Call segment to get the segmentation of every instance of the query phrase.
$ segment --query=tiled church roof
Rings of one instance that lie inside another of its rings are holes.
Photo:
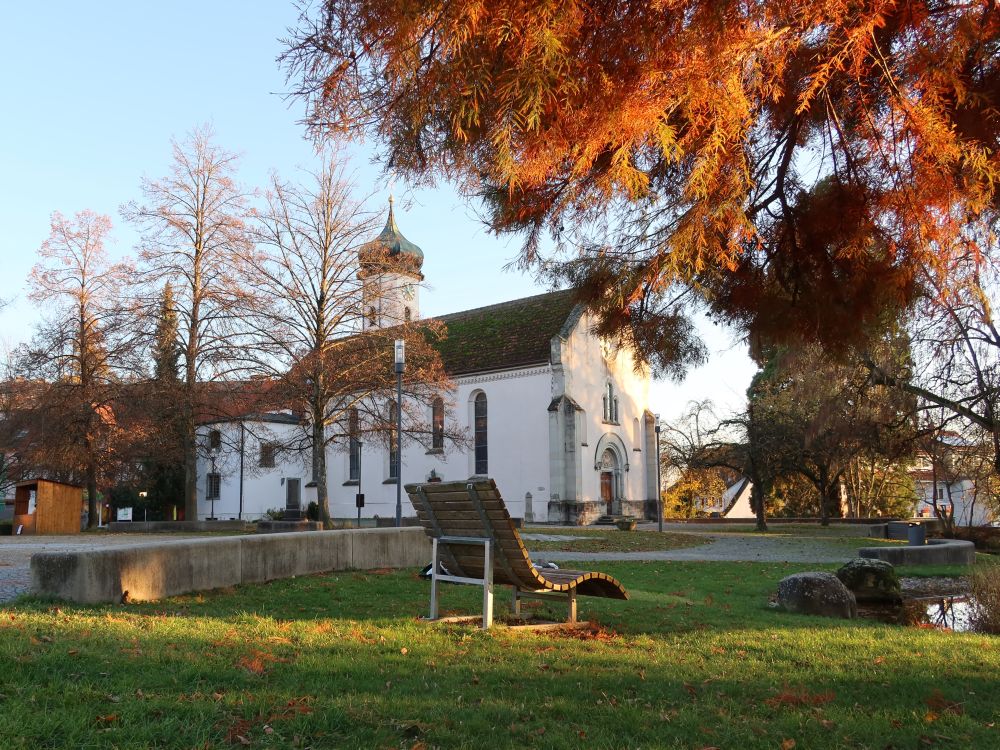
[[[447,338],[437,344],[446,371],[451,376],[549,363],[551,339],[561,331],[574,309],[574,289],[547,293],[480,308],[449,314],[435,318],[447,326]]]

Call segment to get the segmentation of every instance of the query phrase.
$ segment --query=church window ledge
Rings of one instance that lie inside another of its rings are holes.
[[[384,485],[397,484],[398,482],[397,478],[393,477],[392,478],[388,478],[383,481],[382,484]]]
[[[604,424],[618,426],[620,426],[620,422],[606,419],[603,419],[602,422]]]
[[[358,486],[359,484],[359,480],[347,480],[342,483],[342,486]]]

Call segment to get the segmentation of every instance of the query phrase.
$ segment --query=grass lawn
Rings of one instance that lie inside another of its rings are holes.
[[[803,536],[828,537],[864,537],[870,524],[835,524],[825,527],[818,523],[779,523],[769,520],[767,532],[757,532],[755,525],[751,522],[745,523],[693,523],[684,525],[691,527],[691,531],[718,533],[752,533],[764,536]],[[671,523],[670,519],[665,519],[665,523]]]
[[[646,531],[638,531],[624,532],[612,526],[598,528],[574,529],[535,527],[527,527],[522,532],[530,534],[544,534],[577,537],[572,540],[523,540],[528,550],[541,552],[548,551],[593,552],[621,551],[628,552],[671,550],[696,546],[707,543],[710,539],[703,536],[681,533]]]
[[[591,633],[531,633],[498,627],[486,633],[467,627],[419,624],[414,617],[425,611],[429,584],[410,571],[329,574],[138,605],[83,607],[24,600],[0,612],[0,744],[6,748],[225,748],[234,746],[340,748],[526,747],[569,748],[994,748],[1000,746],[999,637],[786,615],[767,609],[766,600],[782,576],[815,565],[651,562],[601,564],[632,592],[629,603],[581,598],[581,615],[601,625]],[[443,592],[443,607],[476,611],[477,589],[448,586]]]
[[[668,550],[693,547],[708,543],[712,539],[705,533],[716,534],[716,529],[697,528],[691,530],[699,533],[641,531],[623,532],[612,526],[592,528],[529,526],[522,530],[528,534],[543,534],[577,537],[573,540],[524,540],[525,546],[532,552],[562,551],[575,552],[635,552]],[[860,547],[906,544],[898,541],[859,536],[855,533],[842,534],[832,533],[813,533],[814,529],[802,524],[790,529],[760,533],[755,532],[752,527],[740,527],[743,533],[756,539],[773,540],[782,547],[790,545],[821,545],[827,552],[832,548],[843,552],[845,558],[853,556]]]

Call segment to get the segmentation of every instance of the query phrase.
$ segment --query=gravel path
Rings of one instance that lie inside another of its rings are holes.
[[[550,551],[533,553],[533,558],[555,561],[567,560],[594,561],[608,560],[639,561],[663,560],[670,561],[739,561],[829,563],[844,562],[852,557],[856,549],[839,542],[819,537],[775,536],[763,536],[730,532],[716,535],[703,533],[695,534],[709,538],[708,543],[694,547],[662,551],[628,552],[584,552]],[[857,548],[864,546],[864,540],[859,539]]]

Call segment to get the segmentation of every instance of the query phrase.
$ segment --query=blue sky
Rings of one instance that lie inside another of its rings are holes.
[[[295,23],[297,13],[291,1],[181,0],[169,3],[102,1],[98,3],[50,2],[13,3],[7,0],[0,11],[0,77],[3,114],[0,123],[0,299],[15,300],[0,316],[0,346],[9,347],[28,337],[40,311],[26,301],[24,284],[38,248],[47,236],[51,211],[69,215],[86,208],[110,215],[115,224],[110,251],[116,256],[130,253],[137,236],[118,216],[119,205],[138,198],[140,178],[165,175],[169,161],[171,136],[180,138],[198,124],[211,122],[221,146],[242,154],[240,176],[247,185],[262,186],[273,169],[291,178],[296,167],[312,165],[312,148],[300,124],[301,104],[284,100],[285,81],[275,61],[285,29]],[[391,188],[398,200],[397,218],[402,232],[425,251],[424,273],[430,286],[421,296],[423,315],[434,315],[512,299],[546,290],[527,275],[502,270],[521,246],[517,237],[496,238],[476,219],[476,210],[446,184],[416,191],[401,183],[392,185],[370,161],[367,145],[354,147],[351,165],[361,194],[373,194],[374,208],[385,202]],[[742,346],[733,346],[728,334],[705,324],[704,331],[714,355],[709,365],[691,373],[683,384],[655,384],[653,408],[666,416],[678,413],[688,399],[712,397],[722,404],[738,406],[753,370]]]

